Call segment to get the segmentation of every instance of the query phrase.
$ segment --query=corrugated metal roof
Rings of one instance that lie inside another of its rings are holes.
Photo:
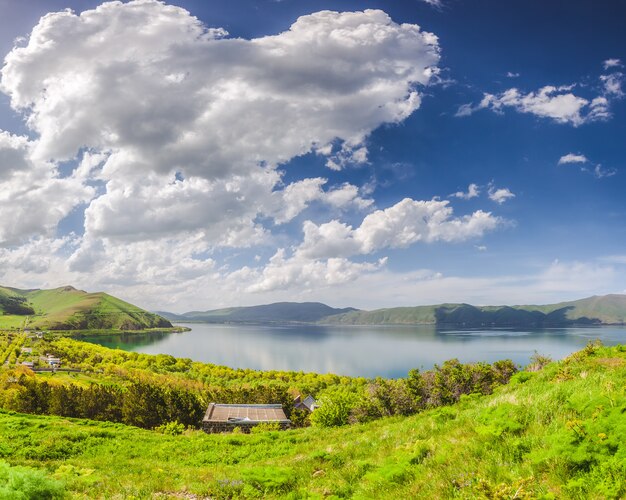
[[[274,422],[289,421],[286,416],[280,404],[221,404],[211,403],[208,408],[203,421],[220,422]]]

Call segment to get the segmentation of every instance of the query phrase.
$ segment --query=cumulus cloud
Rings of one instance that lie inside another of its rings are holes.
[[[344,209],[352,208],[359,209],[365,209],[373,205],[373,200],[361,197],[357,187],[348,182],[325,191],[321,188],[328,182],[326,178],[309,178],[288,185],[283,190],[274,192],[276,204],[273,216],[276,222],[280,224],[291,220],[305,209],[308,204],[317,201],[335,208]]]
[[[489,199],[499,204],[503,204],[506,201],[515,197],[515,194],[511,192],[508,188],[497,188],[491,184],[488,191]]]
[[[227,38],[224,31],[209,30],[182,8],[165,5],[154,0],[138,0],[127,3],[110,2],[78,15],[68,11],[45,15],[33,30],[26,46],[13,48],[2,71],[1,89],[11,97],[11,106],[28,114],[28,125],[41,136],[35,152],[42,158],[70,159],[85,145],[98,150],[126,150],[141,156],[144,165],[163,174],[178,169],[189,175],[211,178],[246,172],[260,163],[273,166],[338,140],[362,157],[361,147],[367,134],[382,123],[400,122],[420,106],[419,85],[428,85],[440,56],[436,37],[415,25],[394,23],[385,12],[374,10],[341,13],[326,11],[300,17],[285,33],[249,40]]]
[[[586,163],[589,161],[586,156],[582,154],[568,153],[560,158],[558,161],[558,165],[569,164]]]
[[[385,264],[386,260],[382,259],[375,263],[356,263],[344,258],[333,257],[325,259],[307,259],[299,253],[287,259],[284,249],[279,249],[275,255],[271,258],[269,264],[259,272],[253,272],[253,283],[248,286],[246,291],[253,293],[264,292],[291,288],[295,286],[300,289],[308,290],[315,287],[343,284],[355,280],[364,273],[375,271]],[[237,272],[235,276],[240,279],[247,270]]]
[[[0,219],[0,244],[9,245],[16,245],[34,236],[48,236],[54,233],[59,222],[76,206],[92,199],[96,191],[91,187],[85,186],[81,180],[74,176],[62,178],[55,165],[49,162],[35,161],[31,158],[32,150],[37,146],[26,137],[13,135],[0,130],[0,211],[3,215]]]
[[[470,115],[476,111],[483,109],[490,109],[498,113],[502,112],[503,108],[510,107],[521,113],[529,113],[540,117],[552,119],[558,123],[567,123],[575,126],[604,117],[604,114],[599,114],[598,108],[607,104],[598,101],[590,103],[587,99],[577,96],[570,92],[570,87],[562,87],[546,86],[535,92],[523,93],[515,88],[509,89],[502,93],[497,95],[486,93],[480,103],[476,105],[466,104],[461,106],[457,111],[456,116],[461,117]]]
[[[480,189],[478,185],[472,182],[468,187],[468,192],[459,191],[454,193],[449,196],[452,197],[459,198],[461,199],[468,200],[480,196]]]
[[[503,113],[506,108],[510,108],[520,113],[532,114],[541,118],[550,119],[557,123],[569,124],[577,127],[587,123],[606,120],[611,117],[610,106],[610,99],[623,97],[622,85],[623,79],[623,74],[618,72],[599,76],[601,86],[596,97],[587,98],[573,92],[577,84],[557,86],[548,85],[537,90],[525,93],[517,88],[511,88],[498,94],[484,93],[481,101],[477,104],[467,103],[460,106],[457,110],[455,116],[460,117],[470,116],[478,110],[489,109],[496,113]],[[609,60],[618,62],[612,66],[605,63],[605,70],[618,64],[620,60]],[[507,77],[514,77],[519,75],[512,73],[507,73]]]
[[[25,116],[27,125],[38,139],[28,145],[30,159],[48,167],[48,175],[38,172],[29,197],[12,186],[3,193],[7,203],[14,203],[18,192],[26,212],[36,199],[49,200],[55,194],[59,199],[47,213],[32,212],[32,222],[49,235],[59,220],[80,203],[90,203],[85,212],[85,235],[82,253],[100,248],[92,242],[102,240],[133,243],[172,237],[184,242],[191,234],[200,237],[210,249],[222,246],[246,247],[268,240],[267,219],[279,225],[290,221],[314,202],[335,210],[367,209],[373,202],[362,196],[357,187],[349,184],[330,185],[324,178],[304,178],[285,184],[278,166],[310,151],[328,158],[328,166],[336,170],[350,163],[366,163],[368,154],[365,139],[380,124],[401,122],[421,105],[421,90],[436,76],[439,51],[437,37],[411,24],[396,24],[381,10],[343,13],[324,11],[301,17],[285,32],[250,40],[230,38],[224,29],[208,29],[186,10],[154,0],[137,0],[126,3],[110,2],[78,14],[68,11],[47,14],[37,23],[26,43],[16,47],[5,58],[0,87],[10,98],[11,106]],[[12,163],[14,171],[35,171],[31,164],[19,163],[6,156],[27,147],[24,138],[0,135],[0,161]],[[23,221],[28,214],[2,223],[0,238],[7,241],[36,230]],[[71,159],[81,160],[69,179],[57,176],[56,164]]]
[[[350,259],[358,256],[367,255],[391,248],[405,248],[417,242],[458,242],[480,237],[505,222],[487,212],[480,211],[461,217],[454,217],[448,201],[417,201],[408,198],[384,210],[377,210],[366,216],[359,227],[355,228],[338,220],[320,224],[307,220],[303,225],[304,236],[301,243],[288,254],[284,248],[279,249],[265,266],[257,268],[245,267],[228,275],[228,280],[246,284],[244,291],[254,293],[264,293],[293,288],[306,289],[344,284],[358,279],[365,274],[377,272],[386,265],[387,257],[382,257],[374,262],[358,262]]]
[[[312,259],[340,256],[344,257],[369,254],[387,248],[404,248],[417,242],[429,243],[438,241],[457,242],[479,237],[494,229],[504,221],[499,218],[481,210],[462,217],[453,217],[453,211],[448,202],[436,200],[422,201],[407,198],[384,210],[378,210],[366,216],[359,227],[355,228],[336,220],[319,225],[307,220],[303,226],[304,236],[303,243],[296,249],[296,254]]]

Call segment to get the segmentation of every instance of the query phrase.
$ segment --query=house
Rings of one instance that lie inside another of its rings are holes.
[[[291,421],[286,417],[281,404],[223,404],[211,403],[208,408],[203,419],[202,424],[203,430],[208,433],[215,433],[230,432],[237,428],[241,429],[244,433],[249,433],[251,428],[261,423],[279,424],[281,430],[288,429],[291,425]]]
[[[28,347],[22,347],[21,349],[21,353],[25,353],[32,354],[32,348]]]
[[[314,398],[310,394],[303,400],[301,400],[301,396],[299,394],[294,400],[294,409],[301,410],[306,410],[312,412],[319,406]]]
[[[20,363],[22,364],[20,365],[25,366],[32,369],[33,367],[34,369],[34,362],[30,361],[24,361]]]
[[[57,357],[51,356],[53,355],[48,354],[45,360],[48,365],[52,367],[57,367],[61,365],[61,359]]]

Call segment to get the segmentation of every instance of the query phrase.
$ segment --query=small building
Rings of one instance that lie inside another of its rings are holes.
[[[214,433],[231,432],[236,428],[240,428],[244,433],[249,433],[251,428],[261,423],[279,424],[281,430],[288,429],[291,425],[291,421],[286,417],[281,404],[223,404],[211,403],[208,408],[203,419],[202,424],[203,430],[208,433]]]
[[[20,365],[25,366],[32,369],[33,367],[34,369],[34,362],[30,361],[24,361],[20,363],[22,364]]]
[[[21,353],[25,353],[32,354],[32,348],[28,347],[22,347],[21,349]]]
[[[314,398],[310,394],[303,400],[301,400],[301,396],[299,394],[294,400],[294,409],[301,410],[306,410],[312,412],[319,406]]]
[[[61,365],[61,359],[57,357],[54,357],[50,355],[48,355],[46,359],[47,364],[52,367],[57,367]]]

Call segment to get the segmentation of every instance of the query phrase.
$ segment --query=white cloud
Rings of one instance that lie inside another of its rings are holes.
[[[427,242],[443,241],[448,242],[457,242],[480,237],[500,225],[503,221],[489,213],[477,211],[470,215],[454,218],[448,201],[418,201],[406,199],[387,209],[375,211],[364,218],[360,226],[355,229],[337,220],[318,225],[308,220],[303,224],[304,238],[288,257],[285,249],[281,249],[273,256],[265,267],[253,269],[246,267],[230,274],[228,278],[246,284],[244,292],[264,293],[291,288],[304,289],[341,285],[358,279],[363,275],[379,271],[386,262],[386,256],[375,262],[354,262],[351,257],[370,254],[389,248],[405,248],[418,241]]]
[[[291,220],[305,209],[307,205],[314,201],[319,201],[335,208],[342,209],[354,208],[359,210],[367,208],[373,204],[373,200],[360,197],[358,188],[352,184],[346,183],[326,191],[321,188],[328,182],[326,178],[309,178],[288,185],[282,190],[273,192],[278,201],[273,216],[276,222],[280,224]]]
[[[603,166],[599,164],[597,165],[596,165],[592,173],[597,179],[608,178],[606,177],[611,177],[617,174],[617,170],[613,168],[607,168],[601,167]]]
[[[525,273],[515,273],[490,277],[446,275],[429,270],[419,270],[407,273],[398,273],[383,269],[378,272],[365,274],[356,280],[344,285],[333,304],[366,308],[373,308],[424,305],[451,302],[479,305],[545,304],[577,299],[596,294],[614,293],[623,289],[623,273],[619,273],[611,265],[604,265],[593,262],[562,262],[556,261]],[[364,298],[362,290],[373,291]],[[315,294],[309,294],[306,299],[315,300]]]
[[[4,283],[12,283],[12,276],[19,276],[18,282],[28,284],[28,277],[34,275],[38,276],[34,283],[38,287],[41,282],[38,275],[43,274],[51,274],[57,272],[62,272],[66,270],[63,260],[59,255],[67,246],[71,246],[74,242],[71,236],[60,238],[49,238],[37,236],[22,245],[11,248],[0,247],[0,276]]]
[[[48,236],[54,233],[59,222],[77,205],[90,201],[95,194],[94,189],[83,184],[82,180],[74,176],[61,177],[54,164],[46,162],[32,160],[32,151],[37,145],[25,137],[12,135],[0,130],[0,214],[0,244],[15,245],[33,236]]]
[[[613,255],[602,257],[600,260],[604,262],[615,264],[626,265],[626,254],[622,255]]]
[[[421,90],[436,76],[439,50],[436,36],[410,24],[396,24],[381,10],[341,13],[326,11],[300,17],[285,33],[248,40],[229,38],[223,29],[207,29],[185,10],[153,0],[137,0],[126,3],[110,2],[77,15],[69,11],[47,14],[34,28],[29,39],[6,56],[0,87],[10,98],[12,107],[23,114],[37,141],[4,134],[0,135],[0,161],[13,165],[0,172],[29,172],[28,193],[15,182],[0,194],[0,203],[18,207],[15,217],[0,222],[0,240],[13,241],[34,234],[52,235],[59,221],[78,205],[85,202],[85,232],[72,261],[76,268],[100,255],[114,260],[115,246],[153,240],[173,252],[191,239],[202,241],[204,253],[219,247],[246,247],[270,240],[268,219],[279,225],[291,220],[313,203],[319,203],[331,210],[364,210],[373,204],[351,184],[328,185],[324,178],[304,178],[285,185],[278,166],[310,151],[328,157],[329,165],[338,170],[348,163],[367,163],[366,137],[381,124],[401,122],[421,105]],[[81,161],[71,176],[60,178],[56,168],[58,162],[76,158]],[[13,156],[27,147],[30,163],[18,163],[7,156],[7,143]]]
[[[624,274],[617,271],[613,266],[594,262],[565,262],[555,261],[527,271],[489,277],[448,275],[429,269],[420,269],[408,272],[395,272],[382,265],[381,269],[364,272],[339,286],[302,289],[295,285],[288,288],[278,288],[257,293],[257,297],[251,297],[251,302],[287,300],[319,300],[338,307],[351,306],[368,309],[387,307],[410,306],[453,302],[479,305],[524,304],[545,304],[577,299],[596,294],[616,293],[623,289]],[[228,301],[220,304],[230,305]],[[369,291],[364,295],[363,290]]]
[[[443,4],[442,0],[421,0],[421,1],[430,5],[436,8],[440,8],[444,5]]]
[[[496,188],[492,185],[490,185],[488,192],[489,199],[499,204],[503,204],[506,201],[515,197],[515,194],[511,192],[508,188]]]
[[[467,200],[480,196],[480,189],[478,185],[472,182],[468,187],[468,192],[459,191],[450,195],[450,197],[454,197],[462,199]]]
[[[569,124],[577,127],[590,122],[606,120],[611,117],[609,98],[622,96],[621,86],[622,80],[621,72],[610,75],[601,75],[600,79],[603,85],[602,94],[589,100],[572,92],[576,85],[557,86],[545,86],[536,91],[525,93],[516,88],[511,88],[499,94],[485,93],[481,101],[477,104],[468,103],[460,106],[454,116],[465,117],[483,109],[489,109],[497,113],[503,113],[505,108],[511,108],[521,113],[532,114],[539,117],[550,119],[558,123]]]
[[[42,158],[70,159],[85,145],[100,151],[125,150],[142,158],[142,165],[163,173],[179,169],[189,176],[212,178],[247,172],[261,162],[272,167],[338,139],[361,160],[365,152],[361,150],[364,138],[379,125],[403,120],[421,105],[417,86],[429,84],[439,57],[436,37],[411,24],[396,24],[381,10],[341,13],[326,11],[300,17],[287,32],[250,40],[224,38],[224,32],[207,31],[199,21],[183,9],[151,0],[139,0],[127,3],[111,2],[77,15],[67,11],[46,15],[35,27],[26,46],[15,48],[6,58],[0,88],[11,97],[11,106],[28,114],[30,127],[42,136],[35,151]]]
[[[582,154],[569,153],[559,158],[558,165],[577,163],[586,163],[589,161],[586,156]]]
[[[345,258],[333,257],[325,259],[308,259],[299,254],[286,259],[284,249],[279,249],[277,253],[271,258],[269,264],[259,272],[253,272],[254,282],[247,287],[246,291],[253,293],[272,291],[296,287],[300,290],[309,290],[316,287],[324,287],[343,284],[355,280],[364,273],[372,272],[384,265],[386,261],[382,259],[376,263],[355,263]],[[241,278],[241,272],[235,274],[236,278]]]
[[[509,78],[516,78],[520,76],[520,73],[516,72],[510,72],[510,71],[505,75]]]
[[[601,75],[600,78],[604,85],[604,89],[605,95],[617,97],[623,97],[624,93],[622,90],[623,77],[625,76],[621,73],[618,72],[607,75]]]
[[[28,157],[31,146],[29,139],[25,136],[18,136],[10,134],[9,132],[0,130],[0,181],[6,180],[16,172],[26,170],[30,168]]]
[[[617,170],[613,168],[604,168],[601,164],[597,164],[593,169],[584,166],[579,169],[583,172],[591,173],[591,174],[598,179],[609,177],[611,177],[617,174]],[[558,162],[558,165],[569,164],[586,164],[591,162],[585,155],[579,154],[569,153],[561,157]]]
[[[307,220],[304,225],[304,240],[295,253],[313,260],[333,256],[344,257],[369,254],[387,248],[404,248],[419,241],[428,243],[437,241],[457,242],[479,237],[494,229],[504,221],[488,212],[478,211],[462,217],[453,217],[453,212],[448,201],[418,201],[407,198],[384,210],[378,210],[366,216],[359,227],[355,229],[344,223],[335,220],[319,225]]]
[[[603,68],[606,70],[616,67],[621,67],[623,66],[620,59],[613,58],[609,59],[608,59],[603,62]]]

